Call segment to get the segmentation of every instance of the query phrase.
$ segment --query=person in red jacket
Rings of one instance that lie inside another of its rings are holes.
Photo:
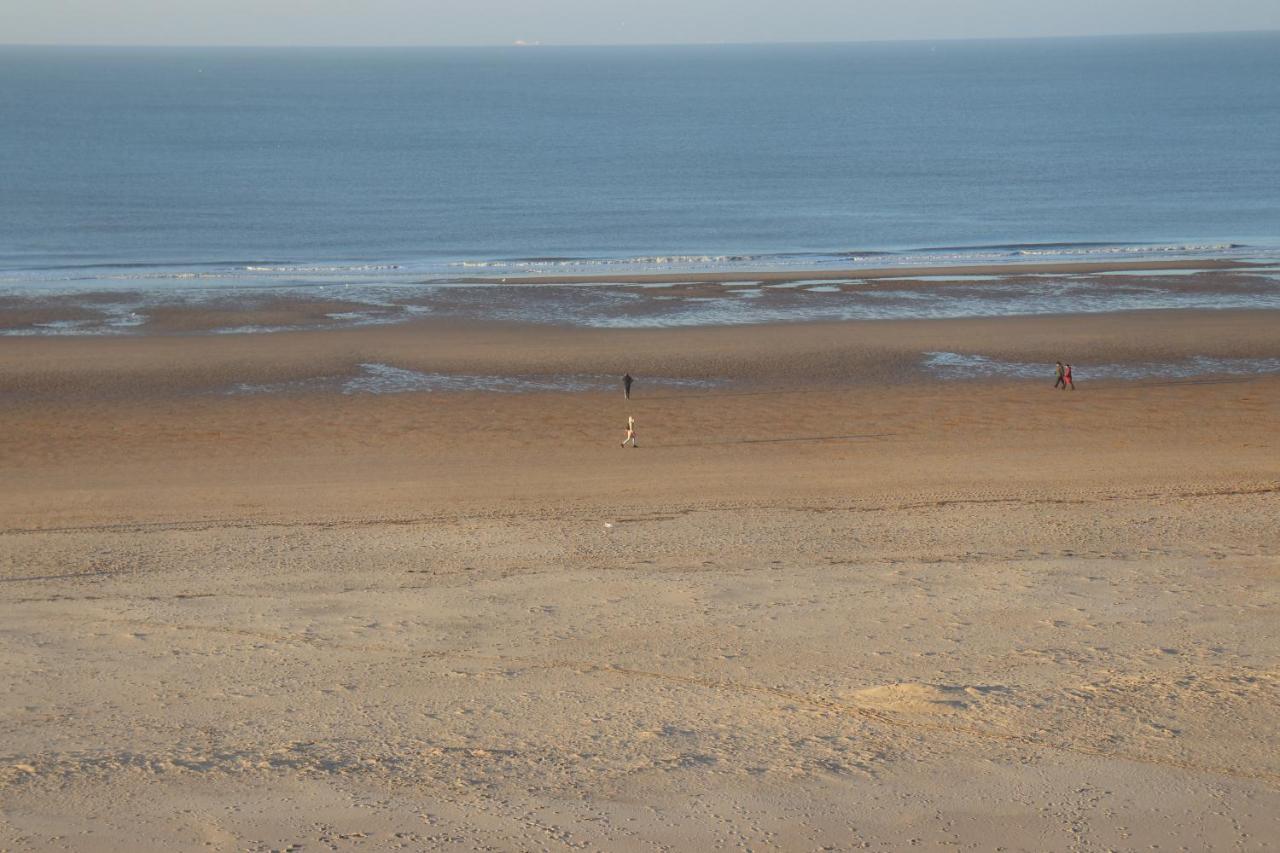
[[[1068,386],[1071,390],[1075,390],[1072,374],[1072,368],[1070,364],[1065,364],[1064,367],[1063,379],[1064,385],[1064,391]]]

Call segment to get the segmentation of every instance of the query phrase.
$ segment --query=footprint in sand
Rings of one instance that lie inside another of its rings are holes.
[[[969,686],[941,685],[907,682],[861,689],[847,694],[847,698],[860,705],[877,709],[904,713],[927,714],[953,714],[969,710],[987,694],[1008,692],[1006,688],[997,686]]]

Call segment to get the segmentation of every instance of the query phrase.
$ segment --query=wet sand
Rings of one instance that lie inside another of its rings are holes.
[[[0,337],[188,336],[343,329],[416,323],[427,317],[440,327],[458,323],[471,327],[495,321],[570,328],[625,329],[702,328],[725,326],[1030,316],[1049,317],[1081,312],[1095,316],[1135,311],[1280,310],[1280,266],[1239,262],[1171,260],[1165,261],[844,270],[627,275],[621,281],[604,276],[495,278],[454,281],[280,281],[247,279],[234,285],[190,282],[77,293],[72,290],[0,289]]]
[[[483,375],[620,377],[627,370],[636,375],[722,382],[737,388],[895,384],[932,379],[921,369],[925,352],[946,351],[1043,364],[1051,382],[1053,362],[1059,358],[1077,364],[1079,377],[1087,380],[1090,363],[1171,363],[1199,356],[1226,358],[1280,358],[1280,311],[1221,311],[1138,311],[1098,315],[849,322],[662,329],[608,329],[424,319],[394,325],[240,335],[150,335],[103,337],[0,338],[0,392],[11,402],[92,397],[153,398],[176,394],[223,394],[239,383],[280,383],[329,376],[355,376],[363,363],[381,363],[414,370]]]
[[[1275,316],[1266,312],[1138,312],[1125,315],[630,331],[434,323],[269,335],[0,340],[0,619],[0,657],[8,682],[0,707],[0,847],[16,849],[713,849],[898,849],[910,845],[1022,850],[1265,849],[1280,835],[1280,643],[1274,630],[1280,599],[1280,377],[1090,383],[1059,393],[1046,381],[937,382],[919,369],[920,353],[938,349],[1028,360],[1156,361],[1198,355],[1269,357],[1280,354]],[[343,395],[336,393],[227,395],[232,384],[347,373],[369,360],[432,371],[517,374],[635,373],[635,400],[613,393]],[[645,375],[728,379],[715,389],[657,390]],[[618,448],[627,413],[637,417],[640,449]]]

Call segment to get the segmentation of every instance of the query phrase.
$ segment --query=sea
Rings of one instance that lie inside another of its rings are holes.
[[[734,272],[810,270],[1156,258],[1249,260],[1271,265],[1251,287],[1227,293],[1231,307],[1280,304],[1280,33],[853,44],[458,48],[171,48],[0,47],[0,296],[122,292],[142,306],[147,300],[221,298],[234,291],[312,290],[374,305],[413,301],[419,314],[433,311],[430,294],[478,277]],[[740,307],[719,314],[566,308],[539,312],[539,298],[495,300],[504,311],[606,325],[752,321],[814,315],[741,289]],[[887,316],[945,316],[1063,309],[1022,283],[991,301],[955,299],[946,310],[908,293],[896,314],[884,298],[857,301],[856,286],[834,287],[820,316],[863,316],[855,302]],[[131,329],[132,307],[111,322],[33,326],[18,333],[96,333]],[[488,297],[454,295],[443,301],[484,316]],[[1171,307],[1138,292],[1120,307]],[[1210,289],[1186,307],[1217,307]]]

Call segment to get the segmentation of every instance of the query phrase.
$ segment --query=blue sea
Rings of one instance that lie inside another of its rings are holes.
[[[802,269],[1095,258],[1193,257],[1280,260],[1280,33],[1223,35],[874,44],[571,48],[273,49],[0,48],[0,292],[87,291],[127,287],[146,294],[193,288],[320,286],[408,287],[478,275]]]

